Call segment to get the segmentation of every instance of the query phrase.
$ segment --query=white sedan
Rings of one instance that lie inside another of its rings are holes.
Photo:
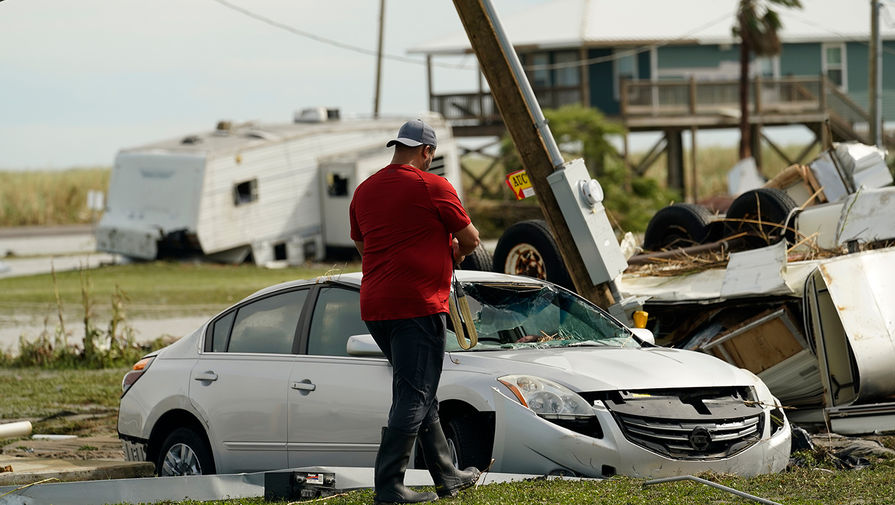
[[[777,400],[758,377],[706,354],[653,346],[590,302],[553,284],[533,279],[492,273],[458,271],[479,335],[479,345],[463,351],[450,330],[438,394],[441,419],[458,467],[486,467],[493,457],[493,471],[560,475],[660,477],[712,471],[746,476],[784,470],[790,455],[790,426]],[[128,459],[153,461],[160,475],[250,472],[306,466],[372,466],[391,400],[391,370],[359,317],[360,274],[344,274],[332,277],[284,283],[261,290],[224,311],[191,334],[140,361],[124,378],[118,425]]]

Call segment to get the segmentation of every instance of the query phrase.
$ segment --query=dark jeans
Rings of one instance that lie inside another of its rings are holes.
[[[436,394],[442,369],[445,344],[446,314],[440,313],[432,315],[408,319],[377,321],[366,321],[366,326],[393,368],[392,395],[392,403],[388,418],[388,428],[416,434],[423,423],[428,425],[439,420]]]

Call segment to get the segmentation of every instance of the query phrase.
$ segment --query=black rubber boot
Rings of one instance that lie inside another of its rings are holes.
[[[470,467],[461,471],[453,465],[448,444],[440,423],[436,421],[427,426],[422,427],[419,434],[420,443],[425,461],[436,487],[436,491],[439,497],[443,498],[456,496],[460,490],[473,486],[482,474],[476,467]]]
[[[437,500],[437,495],[430,492],[416,492],[404,486],[404,478],[411,451],[417,436],[384,427],[382,431],[382,438],[375,462],[374,475],[375,492],[374,497],[374,504],[395,503],[417,503]]]

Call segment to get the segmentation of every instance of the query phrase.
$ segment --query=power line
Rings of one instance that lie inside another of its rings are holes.
[[[825,31],[840,38],[845,42],[850,42],[862,44],[869,47],[869,43],[866,39],[861,39],[846,35],[842,33],[822,25],[806,17],[799,16],[795,16],[805,23]],[[895,54],[895,50],[888,48],[883,45],[882,48],[883,52],[891,54]]]
[[[652,49],[662,47],[677,42],[688,39],[695,34],[724,20],[733,18],[733,14],[725,14],[704,24],[694,28],[682,35],[674,38],[661,40],[651,44],[641,46],[624,51],[620,51],[610,55],[582,60],[550,64],[534,65],[529,65],[525,67],[528,70],[546,70],[576,67],[607,62],[642,53]]]
[[[297,35],[314,40],[318,42],[337,47],[343,49],[371,56],[378,56],[377,51],[357,46],[352,45],[317,35],[282,23],[231,3],[226,0],[213,0],[224,6],[256,20]],[[385,53],[384,57],[398,61],[409,63],[420,64],[425,62],[421,60]]]
[[[734,19],[735,9],[734,12],[720,16],[702,25],[697,26],[680,36],[633,48],[628,50],[616,52],[610,55],[580,60],[548,64],[530,65],[524,65],[525,70],[533,71],[538,70],[550,70],[579,67],[614,61],[675,43],[689,38],[693,35],[726,19]],[[328,38],[290,26],[234,4],[226,0],[213,0],[221,5],[258,21],[299,36],[311,39],[324,44],[370,56],[378,57],[378,52],[373,50]],[[425,60],[387,53],[383,53],[384,58],[405,63],[421,65],[427,65]],[[436,67],[458,70],[477,70],[476,66],[465,63],[454,64],[436,61],[431,64]],[[848,41],[867,44],[866,41],[851,38],[805,18],[799,18],[803,21]],[[895,54],[892,49],[883,47],[884,52]]]
[[[525,66],[526,70],[558,69],[563,68],[578,67],[607,62],[648,51],[655,47],[660,47],[689,38],[692,35],[725,19],[732,19],[733,13],[718,18],[699,26],[680,36],[674,38],[662,40],[655,43],[638,47],[630,50],[617,52],[611,55],[589,59],[550,64]],[[378,57],[378,52],[376,51],[320,36],[285,24],[234,4],[226,0],[213,0],[219,4],[246,16],[279,29],[332,46],[370,56]],[[383,57],[405,63],[425,65],[427,61],[384,52]],[[469,70],[476,70],[475,66],[466,63],[454,64],[439,62],[432,62],[433,66],[452,69]]]

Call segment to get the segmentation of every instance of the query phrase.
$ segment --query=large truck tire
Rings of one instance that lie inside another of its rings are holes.
[[[544,220],[528,220],[516,223],[507,228],[499,240],[495,249],[493,257],[493,271],[503,273],[527,276],[549,281],[574,291],[573,284],[565,266],[553,236]]]
[[[728,209],[725,220],[725,232],[728,237],[743,232],[747,233],[743,241],[746,248],[753,248],[766,246],[777,242],[783,237],[792,244],[795,238],[795,233],[790,222],[797,205],[793,199],[782,190],[775,188],[759,188],[743,193],[734,200]]]
[[[460,265],[460,269],[465,270],[484,271],[488,272],[492,271],[493,265],[492,256],[490,252],[480,243],[475,250],[464,258]]]
[[[649,251],[656,251],[686,247],[704,243],[708,235],[709,227],[713,217],[712,213],[704,206],[687,203],[676,203],[665,207],[656,212],[649,222],[644,235],[643,248]]]

